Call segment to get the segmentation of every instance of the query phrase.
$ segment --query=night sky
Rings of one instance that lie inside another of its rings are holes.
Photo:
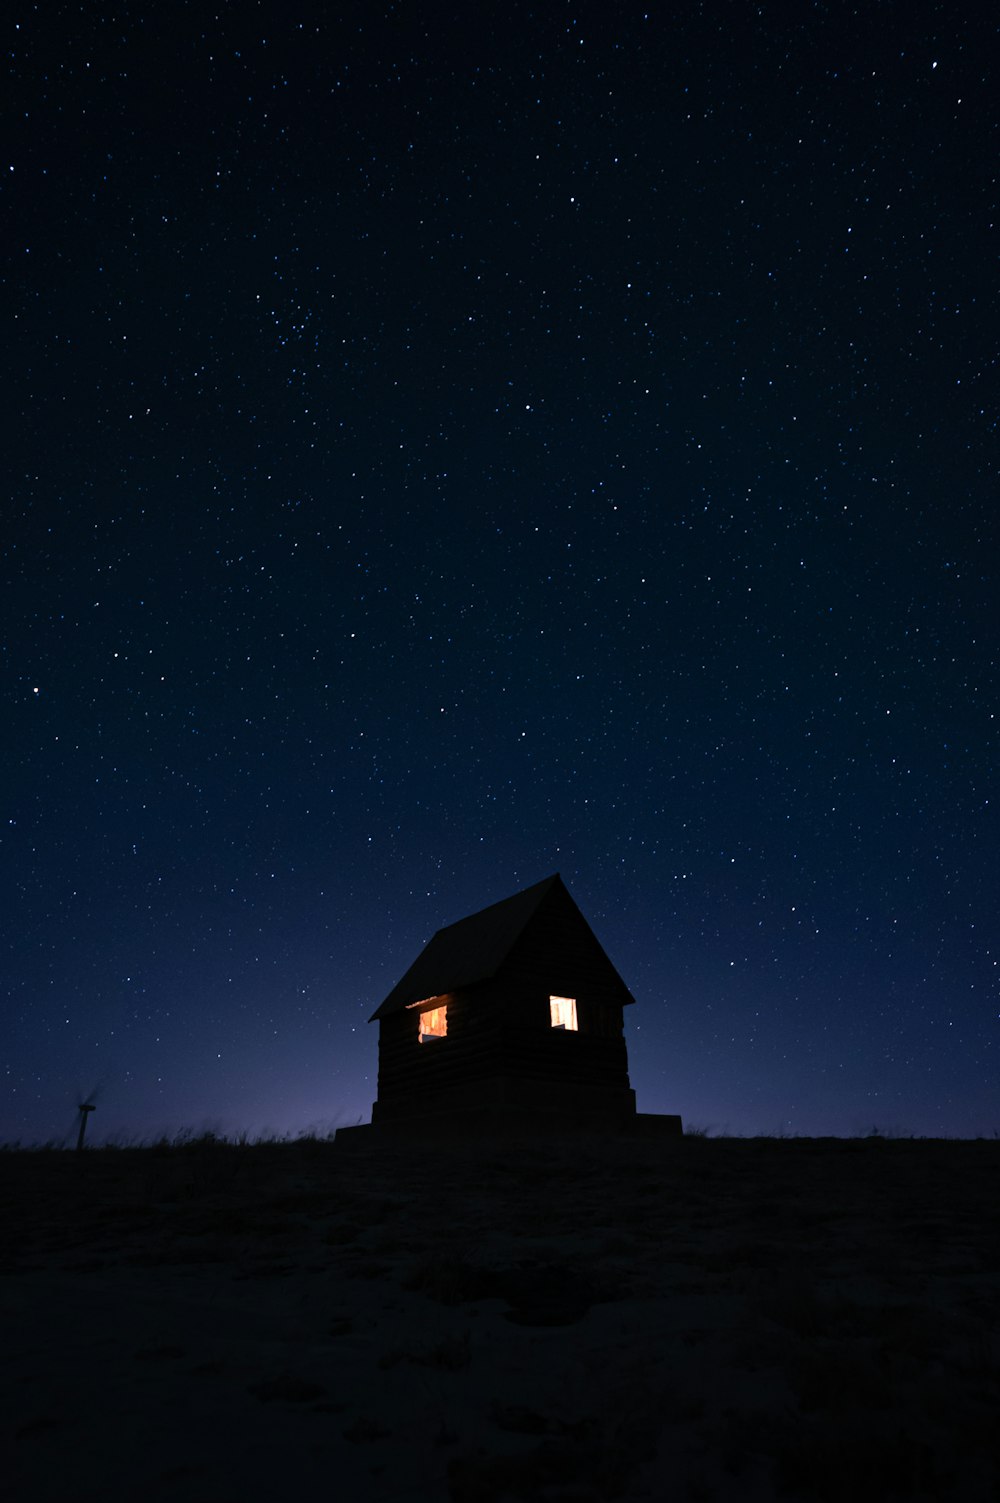
[[[638,1105],[735,1132],[990,1134],[1000,1127],[997,760],[998,32],[990,7],[913,3],[454,4],[81,4],[9,11],[3,173],[3,800],[0,1138],[40,1141],[67,1133],[79,1093],[101,1088],[90,1132],[136,1138],[181,1128],[286,1132],[367,1118],[376,1087],[377,1027],[366,1020],[435,929],[558,871],[638,1000],[625,1019]]]

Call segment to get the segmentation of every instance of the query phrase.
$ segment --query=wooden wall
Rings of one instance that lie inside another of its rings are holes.
[[[511,951],[496,978],[447,996],[448,1012],[448,1036],[420,1043],[417,1009],[408,1009],[380,1020],[378,1101],[374,1118],[441,1108],[450,1103],[470,1103],[506,1082],[502,1094],[536,1100],[615,1103],[634,1111],[634,1096],[629,1087],[622,1009],[632,998],[571,901],[556,890],[537,913]],[[576,997],[579,1031],[552,1029],[548,997],[552,994]]]

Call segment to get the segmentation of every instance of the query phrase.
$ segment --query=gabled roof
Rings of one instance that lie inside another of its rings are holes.
[[[557,872],[543,881],[437,931],[411,966],[368,1021],[375,1021],[423,999],[442,995],[493,977],[542,903],[557,886],[566,890]]]

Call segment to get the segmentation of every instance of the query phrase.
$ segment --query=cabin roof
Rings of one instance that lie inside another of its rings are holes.
[[[573,901],[557,873],[540,882],[437,931],[411,966],[374,1013],[370,1021],[385,1017],[426,998],[440,996],[491,978],[495,975],[515,943],[546,898],[558,887]]]

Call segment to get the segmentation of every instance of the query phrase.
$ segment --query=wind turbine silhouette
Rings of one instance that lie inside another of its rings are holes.
[[[96,1109],[96,1102],[101,1087],[97,1084],[85,1098],[78,1103],[79,1121],[79,1127],[76,1148],[78,1152],[83,1151],[87,1123],[89,1114]]]

